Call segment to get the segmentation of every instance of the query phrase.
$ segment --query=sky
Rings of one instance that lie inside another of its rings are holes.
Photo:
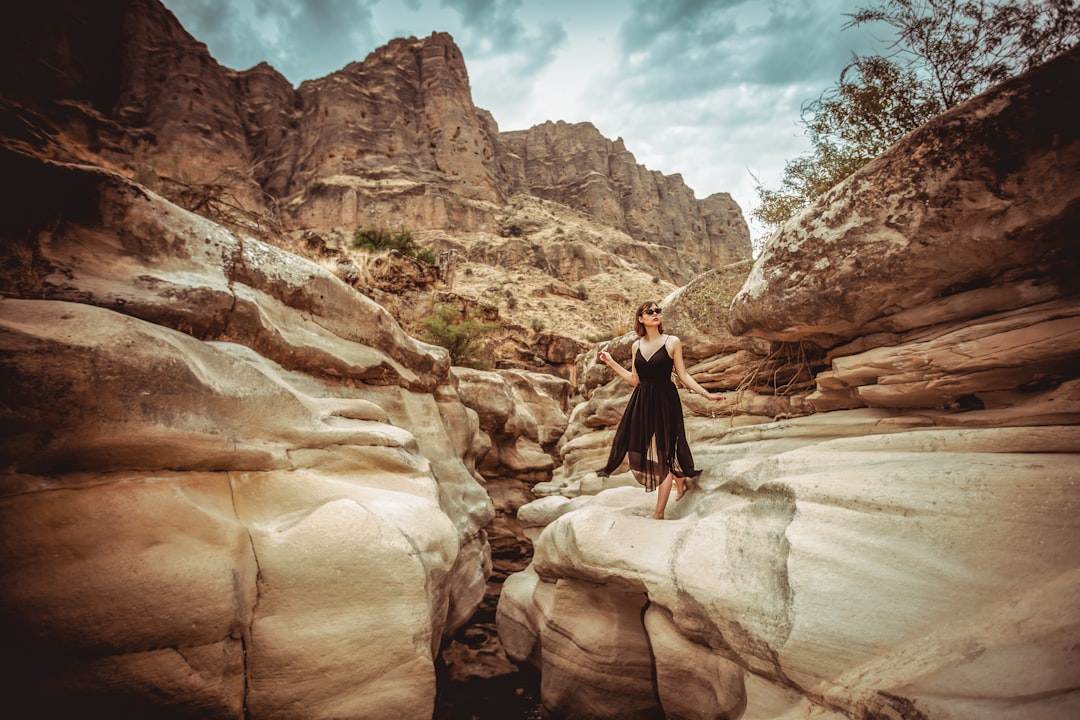
[[[265,60],[297,87],[304,80],[327,76],[398,37],[427,37],[433,32],[448,32],[463,52],[474,104],[491,112],[501,130],[521,130],[549,121],[590,122],[608,139],[621,138],[638,163],[667,175],[679,174],[699,199],[720,191],[730,193],[742,209],[756,240],[768,232],[749,216],[758,203],[755,177],[768,188],[778,187],[786,163],[811,149],[800,123],[801,107],[834,84],[853,54],[885,53],[889,34],[880,27],[844,28],[850,12],[880,4],[871,0],[163,0],[189,33],[205,44],[219,64],[242,71]]]

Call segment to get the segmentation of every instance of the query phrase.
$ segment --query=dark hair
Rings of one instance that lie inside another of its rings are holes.
[[[640,319],[643,311],[651,307],[659,307],[659,303],[652,301],[648,301],[641,304],[636,311],[634,318],[634,330],[638,337],[644,337],[646,333],[646,330]],[[662,320],[658,328],[659,332],[663,335],[664,331],[663,323]]]

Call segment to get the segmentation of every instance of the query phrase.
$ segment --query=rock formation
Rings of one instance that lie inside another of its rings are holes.
[[[291,240],[290,250],[303,252],[302,237],[314,234],[338,248],[346,246],[357,228],[375,227],[447,231],[469,241],[472,233],[495,233],[509,201],[522,192],[568,204],[627,234],[628,243],[646,249],[657,245],[674,250],[681,261],[652,267],[651,273],[665,275],[683,265],[699,272],[714,264],[749,258],[749,232],[736,204],[723,193],[698,201],[680,178],[646,170],[620,142],[605,141],[591,126],[543,125],[526,132],[530,151],[522,156],[517,133],[500,133],[492,115],[473,106],[467,71],[460,52],[449,35],[440,32],[423,39],[397,39],[335,73],[294,88],[266,63],[241,72],[221,67],[157,0],[130,0],[91,8],[73,0],[51,0],[37,4],[5,45],[3,58],[17,71],[3,78],[3,94],[41,114],[73,143],[65,153],[112,164],[185,207],[278,244]],[[588,152],[573,151],[568,135],[581,135]],[[665,278],[682,284],[693,274]]]
[[[547,124],[508,134],[471,103],[464,63],[447,35],[396,41],[337,73],[294,89],[272,68],[223,69],[152,0],[97,4],[58,0],[26,6],[27,25],[5,25],[0,172],[14,180],[0,199],[0,632],[4,707],[21,716],[70,717],[88,708],[113,717],[220,718],[432,717],[442,649],[451,676],[462,676],[473,643],[489,674],[527,663],[539,669],[543,706],[568,718],[1060,718],[1080,714],[1077,471],[1080,448],[1080,291],[1075,243],[1080,144],[1069,110],[1080,54],[1077,50],[958,108],[910,136],[782,229],[751,264],[735,211],[723,196],[696,201],[678,177],[649,172],[588,125]],[[625,363],[631,339],[612,319],[643,296],[663,299],[667,328],[684,339],[691,371],[728,405],[685,396],[688,438],[705,473],[660,523],[647,518],[653,502],[626,473],[596,477],[629,391],[595,363],[594,330]],[[484,352],[514,368],[485,371],[450,366],[446,351],[415,340],[416,300],[432,295],[514,319]],[[403,224],[449,259],[436,275],[401,255],[359,255],[348,244],[356,227]],[[498,640],[487,627],[455,632],[497,603]],[[491,570],[496,552],[518,573]]]
[[[1080,205],[1080,134],[1071,119],[1069,90],[1080,80],[1080,48],[951,111],[912,134],[774,234],[730,305],[731,335],[698,314],[694,284],[724,288],[723,275],[704,276],[664,301],[689,348],[697,341],[722,355],[700,359],[692,371],[712,374],[714,387],[728,391],[729,411],[717,418],[705,402],[686,396],[687,431],[702,477],[659,523],[648,519],[653,502],[626,473],[601,480],[591,471],[602,465],[628,389],[585,361],[580,368],[589,399],[575,408],[560,444],[561,466],[518,515],[536,549],[530,568],[507,579],[499,605],[498,628],[509,657],[540,669],[544,706],[569,718],[737,717],[742,718],[1062,718],[1080,713],[1078,506],[1080,502],[1080,291],[1075,236]],[[759,362],[795,348],[802,352],[774,369],[787,369],[791,395],[763,399],[734,389],[723,368]],[[617,359],[630,341],[612,342]]]
[[[748,228],[740,210],[728,194],[719,193],[698,201],[679,175],[667,176],[639,165],[620,139],[608,141],[589,123],[568,124],[549,122],[526,130],[500,133],[503,150],[498,159],[514,182],[531,194],[576,208],[633,237],[679,250],[697,261],[689,269],[695,276],[709,268],[749,259],[749,248],[726,240],[732,237],[748,237]]]
[[[2,275],[0,309],[0,371],[4,379],[0,444],[0,623],[6,640],[0,658],[6,707],[18,716],[70,717],[86,708],[115,717],[432,717],[438,652],[481,602],[491,566],[486,528],[496,509],[475,466],[481,447],[503,461],[534,456],[560,432],[565,383],[546,376],[535,387],[511,375],[503,424],[480,423],[471,389],[450,373],[446,351],[409,338],[390,314],[312,262],[209,222],[106,170],[39,160],[5,149],[0,156],[3,176],[19,178],[0,203]]]

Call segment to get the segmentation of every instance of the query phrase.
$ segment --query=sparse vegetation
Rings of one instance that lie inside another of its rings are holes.
[[[422,247],[417,250],[415,255],[416,259],[431,265],[438,265],[438,257],[433,249],[428,247]]]
[[[469,310],[463,312],[453,305],[442,303],[434,303],[432,310],[432,315],[423,321],[424,340],[448,349],[452,365],[482,369],[487,369],[488,365],[480,353],[480,340],[495,329],[494,323],[484,323],[475,318]]]
[[[534,333],[538,333],[542,332],[545,328],[545,324],[543,320],[537,317],[533,317],[530,322],[530,328]]]
[[[269,210],[250,209],[242,198],[254,187],[250,180],[261,162],[246,168],[216,166],[214,162],[200,155],[189,156],[176,149],[163,151],[147,141],[138,141],[133,149],[131,163],[133,180],[156,192],[177,205],[226,227],[264,239],[279,235],[282,230],[274,198],[264,193],[264,199]]]
[[[735,266],[729,269],[714,270],[697,279],[681,296],[682,308],[692,322],[699,327],[710,327],[716,323],[718,317],[726,318],[727,310],[736,294],[744,282],[747,263],[741,263],[736,271]]]
[[[351,246],[371,251],[395,250],[406,256],[411,257],[434,266],[438,261],[436,253],[430,248],[417,246],[411,231],[404,228],[396,232],[379,227],[374,227],[356,230]]]

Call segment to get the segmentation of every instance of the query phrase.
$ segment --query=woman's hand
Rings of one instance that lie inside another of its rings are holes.
[[[605,365],[609,364],[611,360],[611,356],[604,350],[600,350],[598,353],[598,361],[604,363]]]

